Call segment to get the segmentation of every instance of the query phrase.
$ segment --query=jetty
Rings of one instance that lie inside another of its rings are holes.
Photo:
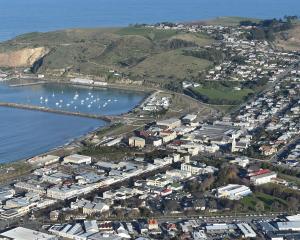
[[[46,83],[45,81],[37,81],[39,82],[34,82],[24,83],[14,84],[8,85],[11,87],[18,87],[29,86],[38,85]]]
[[[121,118],[116,116],[101,115],[93,114],[78,112],[73,112],[62,110],[44,107],[31,105],[15,103],[7,102],[0,102],[0,107],[5,107],[23,109],[35,111],[39,111],[58,114],[75,116],[89,118],[97,119],[102,120],[107,122],[111,122],[116,119]]]

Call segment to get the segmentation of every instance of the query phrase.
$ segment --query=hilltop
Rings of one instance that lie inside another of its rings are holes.
[[[241,21],[249,21],[257,23],[261,20],[260,19],[254,18],[243,17],[235,16],[223,16],[215,18],[206,20],[195,21],[191,22],[191,24],[210,25],[218,25],[230,27],[231,26],[239,26]]]
[[[114,81],[115,75],[108,72],[119,72],[123,75],[132,80],[145,80],[155,84],[167,84],[168,80],[181,80],[188,79],[193,76],[197,76],[201,71],[210,67],[212,63],[207,60],[191,56],[185,56],[182,50],[190,47],[210,45],[214,40],[206,34],[185,32],[173,30],[157,29],[141,26],[132,26],[124,28],[90,29],[73,29],[42,33],[31,33],[22,35],[0,44],[0,66],[5,67],[32,67],[33,72],[38,73],[42,73],[54,76],[73,76],[77,74],[92,75],[102,77],[109,81]]]

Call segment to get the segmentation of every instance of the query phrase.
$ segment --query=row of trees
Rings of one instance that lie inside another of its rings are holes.
[[[274,41],[275,39],[275,33],[285,31],[291,29],[293,26],[293,22],[298,19],[298,16],[286,16],[282,19],[268,19],[257,22],[256,21],[246,20],[240,22],[240,26],[249,26],[256,27],[251,30],[249,36],[248,34],[248,39],[255,40],[261,40]]]
[[[195,47],[198,45],[193,42],[189,41],[187,41],[182,39],[178,39],[174,38],[174,39],[169,40],[164,43],[164,44],[167,49],[171,49],[171,50],[175,49],[191,47]]]
[[[191,56],[203,59],[205,59],[214,63],[214,64],[218,64],[222,63],[225,59],[226,56],[225,55],[222,51],[212,48],[207,48],[209,49],[196,49],[184,50],[183,54],[187,56]]]

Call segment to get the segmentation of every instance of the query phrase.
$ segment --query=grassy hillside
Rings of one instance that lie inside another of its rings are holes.
[[[277,34],[277,39],[276,44],[278,47],[283,48],[287,50],[296,50],[296,51],[300,50],[300,23],[297,23],[293,28],[287,31],[283,32]]]
[[[153,41],[164,40],[162,39],[167,39],[175,35],[177,35],[178,32],[174,30],[160,30],[143,27],[126,27],[128,28],[123,28],[116,32],[118,34],[122,36],[129,36],[127,35],[136,36],[142,36],[149,39]]]
[[[181,50],[188,47],[204,46],[212,43],[214,41],[204,34],[179,32],[174,30],[161,30],[145,27],[136,27],[133,26],[124,28],[92,29],[74,29],[50,32],[46,33],[31,33],[22,35],[14,39],[0,44],[0,52],[11,51],[32,47],[46,47],[51,50],[43,59],[36,64],[34,69],[41,73],[45,73],[51,75],[68,76],[76,74],[95,75],[107,78],[111,81],[117,80],[109,72],[109,70],[114,70],[120,73],[123,77],[135,80],[143,80],[160,84],[164,84],[170,80],[181,81],[195,75],[200,71],[209,67],[211,63],[205,60],[183,55]]]
[[[153,55],[147,58],[129,70],[129,73],[136,78],[144,78],[157,79],[162,78],[173,79],[180,78],[178,79],[190,78],[197,75],[199,71],[209,68],[212,62],[194,57],[188,56],[183,55],[181,50],[172,50],[170,51],[161,53]]]

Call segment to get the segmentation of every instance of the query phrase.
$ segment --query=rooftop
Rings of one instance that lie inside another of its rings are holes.
[[[16,228],[9,230],[0,234],[0,236],[11,238],[15,240],[53,240],[58,239],[53,235],[51,235],[40,232],[25,228],[21,227],[16,227]]]

